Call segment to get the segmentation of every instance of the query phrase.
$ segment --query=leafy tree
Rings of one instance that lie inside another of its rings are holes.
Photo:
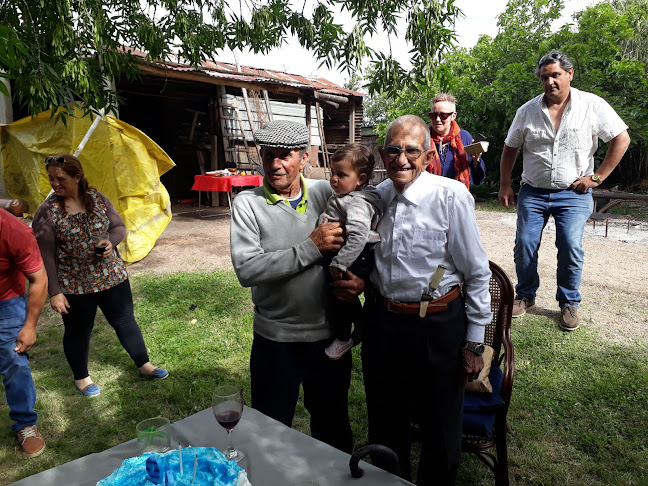
[[[384,92],[374,92],[365,96],[363,100],[363,125],[375,127],[377,125],[388,122],[387,113],[392,101],[392,96]],[[370,79],[374,74],[371,66],[363,77],[357,72],[352,74],[350,78],[345,83],[344,87],[355,90],[362,90],[364,79]]]
[[[508,129],[518,107],[541,92],[540,83],[534,74],[538,59],[550,50],[562,50],[575,61],[574,87],[596,93],[610,103],[630,127],[631,145],[620,166],[613,172],[609,183],[631,187],[648,175],[648,71],[644,53],[637,46],[646,46],[646,27],[648,23],[648,0],[631,0],[627,2],[600,3],[575,14],[575,23],[564,26],[556,32],[551,32],[551,23],[560,16],[562,0],[511,0],[498,20],[499,32],[495,38],[483,36],[471,50],[455,49],[445,53],[431,83],[413,83],[398,93],[388,112],[388,120],[406,113],[418,114],[425,119],[429,107],[427,101],[440,91],[452,92],[457,98],[458,124],[472,133],[485,133],[491,144],[486,156],[488,182],[495,188],[499,182],[499,158]],[[595,157],[597,165],[602,159],[608,146],[602,145]],[[514,178],[520,175],[522,163],[515,166]],[[379,128],[386,130],[386,123]]]
[[[387,114],[392,102],[392,97],[386,93],[373,93],[375,94],[370,94],[363,100],[364,116],[364,124],[368,126],[377,126],[381,124],[385,124],[388,120]]]
[[[107,80],[123,74],[130,78],[138,75],[138,60],[130,48],[144,51],[148,60],[166,60],[175,55],[195,66],[203,60],[216,58],[223,49],[249,49],[259,54],[281,46],[289,35],[293,35],[327,67],[337,67],[351,71],[356,70],[367,56],[375,61],[374,75],[369,84],[373,91],[389,90],[404,84],[402,79],[411,74],[420,79],[431,79],[437,54],[455,40],[451,27],[460,12],[452,0],[316,0],[312,3],[294,0],[255,0],[248,2],[229,3],[224,0],[0,0],[0,67],[13,82],[14,95],[32,114],[64,105],[69,112],[79,99],[89,106],[111,109],[118,102],[115,93],[108,89]],[[390,51],[386,53],[373,52],[363,40],[369,35],[398,36],[397,23],[401,17],[408,21],[405,36],[415,47],[411,57],[414,73],[408,73]],[[339,11],[350,13],[355,23],[349,32],[339,23]]]
[[[576,14],[578,22],[578,31],[563,38],[563,49],[574,57],[576,69],[574,84],[578,87],[596,93],[611,104],[630,128],[631,145],[621,164],[611,175],[610,182],[631,188],[648,175],[648,156],[646,142],[648,135],[648,67],[646,62],[630,57],[626,51],[627,47],[645,41],[642,31],[637,31],[632,26],[648,22],[648,10],[639,11],[635,9],[617,8],[610,4],[601,3]],[[602,146],[597,153],[597,160],[602,160],[607,146]]]
[[[615,10],[621,14],[627,16],[629,26],[634,30],[634,35],[622,41],[620,46],[624,54],[630,58],[644,63],[648,63],[648,19],[646,15],[648,11],[648,0],[614,0],[612,4]]]

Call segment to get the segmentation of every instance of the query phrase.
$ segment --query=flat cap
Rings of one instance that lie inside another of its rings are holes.
[[[257,144],[261,146],[274,147],[293,149],[301,149],[308,148],[309,144],[309,136],[308,129],[305,125],[290,121],[278,120],[266,123],[263,127],[255,131],[255,137]]]

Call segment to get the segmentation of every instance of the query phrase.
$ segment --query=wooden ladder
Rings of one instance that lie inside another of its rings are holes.
[[[253,136],[255,146],[258,159],[257,165],[262,165],[261,154],[259,146],[256,143],[256,139],[254,136],[255,132],[254,121],[251,110],[248,95],[248,90],[245,88],[241,88],[243,96],[244,104],[246,109],[248,122],[250,130]],[[249,155],[248,151],[248,160],[250,160]],[[263,91],[266,93],[267,97],[267,91]],[[269,102],[268,107],[269,109]]]
[[[222,96],[219,102],[219,107],[221,134],[224,142],[225,160],[227,162],[236,164],[239,169],[241,165],[253,166],[262,165],[259,148],[254,140],[254,146],[256,149],[256,158],[250,150],[250,147],[245,134],[248,129],[254,137],[255,130],[253,112],[250,107],[247,89],[241,88],[242,90],[244,103],[247,116],[247,120],[243,120],[238,103],[226,103],[222,101]],[[264,91],[266,109],[270,120],[272,120],[272,114],[267,93],[268,92]],[[234,114],[233,116],[228,116],[225,109],[231,110]],[[236,140],[242,140],[244,149],[240,145],[236,143]],[[245,161],[242,160],[241,151],[246,153]],[[239,128],[228,131],[228,125],[231,127],[235,126]]]
[[[247,88],[243,87],[241,89],[248,119],[249,127],[253,137],[257,155],[259,160],[256,164],[262,166],[262,161],[260,149],[256,143],[256,139],[254,136],[255,131],[253,118],[248,96],[248,92]],[[272,120],[272,115],[270,109],[270,105],[267,90],[264,90],[264,96],[269,114],[270,120]],[[241,74],[242,70],[238,61],[238,57],[235,54],[237,72]],[[247,159],[249,163],[251,161],[249,151],[247,153]],[[248,150],[247,142],[244,137],[245,149]],[[240,118],[240,115],[237,108],[237,114]],[[255,166],[254,162],[252,162],[251,166]]]
[[[220,127],[223,140],[226,166],[229,163],[238,167],[241,162],[241,152],[240,145],[236,144],[236,140],[242,140],[245,151],[249,155],[249,149],[244,128],[243,120],[241,118],[239,109],[237,104],[230,104],[219,101]],[[230,109],[234,112],[234,116],[227,115],[225,111],[226,107]]]

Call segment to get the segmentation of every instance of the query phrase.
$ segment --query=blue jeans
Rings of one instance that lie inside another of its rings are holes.
[[[578,307],[581,300],[579,289],[585,252],[582,247],[582,240],[586,222],[593,210],[593,199],[590,192],[582,193],[567,189],[559,191],[535,188],[526,184],[521,187],[518,197],[517,222],[517,230],[514,254],[517,277],[516,293],[518,297],[534,301],[540,281],[537,269],[538,263],[538,253],[544,228],[548,220],[549,216],[553,216],[556,225],[557,269],[557,287],[556,298],[561,308],[567,306]]]
[[[3,377],[7,403],[10,410],[10,418],[15,422],[11,427],[14,432],[18,432],[25,427],[35,425],[38,417],[34,409],[36,398],[36,392],[29,365],[27,352],[19,354],[14,351],[17,340],[17,336],[24,326],[27,307],[27,299],[25,295],[0,302],[0,373]]]

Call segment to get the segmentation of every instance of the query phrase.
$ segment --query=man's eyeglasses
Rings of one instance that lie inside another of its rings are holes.
[[[406,158],[410,161],[414,161],[418,159],[422,154],[424,150],[409,147],[409,148],[402,149],[399,147],[390,145],[390,146],[385,147],[385,153],[389,159],[394,159],[399,157],[401,153],[405,153]]]
[[[429,115],[432,120],[436,120],[438,116],[443,122],[455,112],[430,112]]]
[[[51,163],[64,164],[66,161],[64,157],[62,156],[55,157],[53,156],[48,156],[45,160],[45,165],[47,166]]]

